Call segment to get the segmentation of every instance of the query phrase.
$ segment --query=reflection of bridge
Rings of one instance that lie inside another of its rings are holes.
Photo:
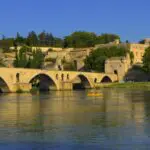
[[[15,92],[18,90],[26,91],[30,91],[33,85],[34,86],[38,86],[42,90],[48,90],[52,89],[61,90],[71,90],[77,88],[93,88],[97,86],[99,84],[105,82],[112,82],[117,81],[117,77],[115,74],[95,73],[84,72],[64,71],[50,71],[46,70],[30,69],[4,68],[0,68],[0,90],[3,92]]]

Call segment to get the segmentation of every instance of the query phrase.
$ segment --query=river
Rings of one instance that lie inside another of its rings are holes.
[[[0,150],[48,150],[52,149],[59,150],[98,150],[96,149],[105,150],[146,150],[150,149],[150,91],[145,90],[113,89],[109,88],[109,89],[96,90],[100,95],[95,97],[93,96],[87,96],[89,91],[88,90],[82,91],[52,91],[48,93],[32,94],[27,93],[19,94],[11,93],[13,94],[0,94]]]

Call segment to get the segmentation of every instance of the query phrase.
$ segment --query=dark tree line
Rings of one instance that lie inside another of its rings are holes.
[[[79,32],[75,32],[70,35],[65,37],[64,40],[64,47],[73,47],[77,48],[88,47],[92,47],[97,44],[104,44],[115,41],[115,39],[119,39],[120,41],[120,37],[118,35],[112,34],[108,34],[96,35],[96,34],[92,32],[78,31]]]
[[[7,50],[6,51],[10,49],[8,48],[14,46],[14,39],[12,38],[6,38],[8,39],[4,39],[0,40],[0,48],[4,50],[3,51]]]
[[[34,46],[45,46],[58,47],[62,47],[63,45],[63,40],[60,38],[55,37],[50,33],[48,33],[44,31],[39,34],[36,34],[36,32],[32,31],[30,32],[29,32],[27,37],[26,38],[22,37],[18,32],[17,35],[14,41],[14,45],[17,46],[23,45]]]
[[[41,46],[60,47],[70,47],[79,48],[88,47],[92,47],[97,44],[105,44],[111,42],[112,42],[116,39],[120,39],[121,38],[117,35],[113,34],[108,34],[96,35],[96,34],[92,32],[80,31],[74,32],[71,34],[63,38],[64,39],[57,37],[53,36],[53,34],[44,31],[38,34],[34,31],[32,31],[28,33],[27,37],[25,37],[21,36],[18,32],[15,38],[2,38],[0,41],[0,48],[5,48],[13,46],[21,46],[25,45],[30,46]]]

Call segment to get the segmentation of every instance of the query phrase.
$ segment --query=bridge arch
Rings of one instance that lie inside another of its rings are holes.
[[[90,80],[89,81],[88,77],[82,74],[77,75],[72,81],[73,87],[73,89],[81,89],[92,88],[92,84]]]
[[[42,73],[40,73],[36,75],[31,78],[28,83],[31,83],[32,87],[35,87],[39,89],[39,91],[46,91],[53,90],[57,90],[58,88],[56,81],[50,76],[48,74]]]
[[[108,76],[104,76],[101,80],[100,82],[103,83],[108,83],[112,82],[112,79]]]
[[[6,81],[1,77],[0,78],[0,93],[10,92],[10,89]]]

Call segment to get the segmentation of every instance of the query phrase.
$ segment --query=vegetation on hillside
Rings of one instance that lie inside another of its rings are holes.
[[[121,38],[117,35],[113,34],[108,34],[96,35],[96,34],[92,32],[80,31],[73,32],[73,33],[63,38],[56,37],[51,33],[50,33],[43,31],[42,32],[38,34],[34,31],[32,31],[28,33],[27,37],[25,37],[21,36],[17,31],[17,33],[15,38],[7,38],[3,36],[3,37],[0,41],[0,48],[2,48],[6,50],[9,50],[9,47],[15,46],[14,47],[27,45],[28,46],[36,46],[43,47],[41,46],[58,47],[70,47],[79,48],[88,47],[92,47],[96,44],[105,44],[111,42],[112,42],[116,39],[120,39]]]
[[[126,55],[128,51],[127,49],[123,47],[118,47],[114,46],[112,47],[107,47],[99,48],[91,53],[90,55],[86,57],[85,62],[85,66],[86,70],[91,71],[104,72],[104,68],[105,60],[108,58],[113,57],[126,56]]]
[[[5,67],[5,65],[1,57],[0,59],[0,67]]]
[[[43,67],[42,66],[44,62],[44,56],[41,50],[39,49],[38,49],[35,51],[30,51],[30,53],[27,52],[29,52],[29,48],[24,46],[25,47],[22,47],[17,53],[16,51],[16,56],[14,62],[14,67],[19,68],[35,68],[39,69]]]
[[[3,52],[6,52],[10,49],[8,48],[14,46],[14,39],[12,38],[8,38],[6,39],[4,38],[0,40],[0,50],[1,48]]]
[[[143,58],[143,68],[146,72],[150,73],[150,47],[148,47],[145,51]]]
[[[88,47],[92,47],[97,44],[105,44],[111,42],[112,42],[116,39],[120,39],[121,38],[117,35],[113,34],[103,34],[98,36],[94,33],[93,32],[77,31],[79,32],[75,32],[70,35],[65,37],[64,42],[64,47],[72,47],[79,48]]]

